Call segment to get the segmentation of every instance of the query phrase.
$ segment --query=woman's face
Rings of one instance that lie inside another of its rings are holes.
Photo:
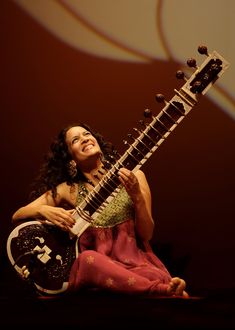
[[[69,151],[72,156],[72,157],[76,162],[78,164],[92,156],[99,155],[102,153],[99,145],[97,141],[93,135],[87,130],[84,128],[80,126],[76,126],[69,129],[66,134],[65,139]]]

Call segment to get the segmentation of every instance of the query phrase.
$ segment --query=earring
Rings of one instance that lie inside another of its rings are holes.
[[[77,174],[77,170],[76,163],[74,160],[71,160],[68,165],[68,172],[71,178],[75,178]]]

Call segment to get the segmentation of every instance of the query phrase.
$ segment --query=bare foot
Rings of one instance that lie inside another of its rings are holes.
[[[178,277],[173,277],[170,282],[167,290],[167,294],[170,296],[180,296],[186,298],[190,297],[189,296],[187,292],[185,290],[186,284],[184,280]]]

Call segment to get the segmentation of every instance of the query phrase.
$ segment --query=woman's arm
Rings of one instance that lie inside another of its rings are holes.
[[[55,199],[52,197],[51,190],[45,193],[36,199],[32,202],[20,208],[13,214],[12,218],[12,222],[15,223],[18,221],[23,220],[35,218],[49,221],[60,227],[65,230],[69,228],[66,227],[72,227],[75,221],[72,216],[73,210],[65,210],[64,208],[58,207],[60,203],[64,198],[67,194],[66,193],[66,184],[60,184],[57,189],[57,196]]]
[[[144,241],[148,241],[152,238],[154,226],[154,221],[152,217],[151,194],[149,186],[144,173],[139,169],[135,174],[132,172],[124,168],[119,170],[120,177],[120,181],[125,187],[133,202],[135,210],[135,220],[136,230],[140,238]]]

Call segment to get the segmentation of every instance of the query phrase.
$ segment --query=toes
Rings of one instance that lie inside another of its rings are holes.
[[[185,291],[184,290],[182,296],[185,298],[189,298],[189,294]]]
[[[184,290],[186,286],[186,285],[185,281],[178,277],[173,277],[175,278],[172,278],[167,291],[169,295],[183,296],[185,295],[186,297],[187,293]]]
[[[182,295],[184,290],[186,286],[185,282],[184,280],[180,280],[178,285],[175,291],[176,295]]]

